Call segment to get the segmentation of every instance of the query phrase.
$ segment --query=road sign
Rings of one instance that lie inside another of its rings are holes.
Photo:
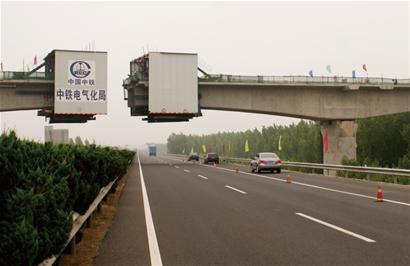
[[[55,101],[54,110],[55,114],[107,114],[107,52],[75,51],[55,50],[55,78],[54,101]]]

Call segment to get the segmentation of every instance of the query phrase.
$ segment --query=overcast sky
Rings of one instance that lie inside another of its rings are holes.
[[[122,83],[129,71],[129,61],[143,54],[143,50],[198,53],[200,63],[209,73],[221,73],[251,75],[307,75],[310,69],[317,75],[326,75],[325,65],[330,64],[334,72],[340,75],[350,76],[354,68],[360,77],[366,75],[359,67],[366,62],[370,76],[409,78],[409,2],[403,2],[228,2],[152,2],[13,2],[1,1],[1,60],[6,70],[21,71],[23,61],[32,62],[35,55],[42,56],[54,49],[83,49],[95,41],[95,50],[108,51],[108,116],[98,116],[96,121],[80,124],[55,125],[55,128],[69,128],[70,137],[80,136],[89,139],[94,139],[98,144],[121,145],[142,145],[147,142],[164,142],[172,132],[190,134],[206,134],[221,131],[238,131],[276,124],[288,124],[299,121],[297,119],[277,116],[216,111],[203,111],[204,116],[185,123],[171,123],[149,124],[138,117],[131,117],[126,103],[123,99]],[[1,127],[15,128],[20,136],[43,141],[44,135],[44,118],[36,116],[36,111],[22,111],[1,113]]]

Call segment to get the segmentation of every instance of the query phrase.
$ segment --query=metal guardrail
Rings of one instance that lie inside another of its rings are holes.
[[[380,174],[384,175],[397,176],[410,177],[410,170],[408,169],[389,168],[373,167],[354,166],[344,165],[325,164],[311,163],[296,162],[284,161],[282,165],[288,167],[294,167],[315,169],[330,170],[334,170],[339,171],[360,173],[369,174]],[[230,163],[237,163],[250,164],[251,159],[240,158],[224,157],[220,157],[220,160]],[[187,157],[187,155],[168,154],[173,156],[182,157]]]
[[[103,200],[111,190],[113,186],[118,180],[121,176],[118,176],[106,186],[100,189],[100,192],[95,199],[91,204],[88,209],[84,215],[79,215],[78,213],[74,213],[72,217],[73,219],[73,224],[72,229],[69,235],[69,237],[64,246],[57,255],[55,254],[41,262],[38,266],[52,266],[61,255],[68,245],[70,245],[72,251],[75,250],[75,237],[78,232],[83,226],[86,221],[90,222],[90,217],[95,210],[100,205]],[[133,159],[127,162],[129,167]]]
[[[410,79],[382,78],[370,77],[358,77],[354,78],[350,77],[334,76],[335,77],[325,76],[316,76],[312,77],[308,76],[245,76],[239,75],[211,74],[200,79],[200,81],[207,82],[233,82],[256,83],[313,83],[318,84],[341,85],[355,84],[368,85],[410,85]]]
[[[390,168],[370,167],[356,166],[343,165],[323,164],[308,163],[291,162],[284,162],[283,164],[284,166],[297,167],[316,169],[330,170],[334,170],[348,172],[352,172],[370,174],[380,174],[384,175],[397,176],[410,177],[410,170],[406,169]]]
[[[52,73],[40,72],[36,72],[29,74],[29,72],[22,72],[4,71],[0,71],[0,80],[54,80],[54,76]]]
[[[100,192],[88,209],[84,215],[80,215],[77,213],[73,213],[73,224],[72,229],[69,235],[69,237],[66,243],[59,253],[54,255],[40,263],[39,266],[50,266],[54,264],[68,245],[72,245],[72,250],[75,245],[75,241],[76,241],[75,237],[78,232],[83,226],[85,222],[89,219],[91,215],[106,196],[108,194],[112,187],[117,181],[119,177],[117,177],[106,186],[101,188]]]

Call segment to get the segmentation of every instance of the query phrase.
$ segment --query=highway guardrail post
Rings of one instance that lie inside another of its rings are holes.
[[[76,235],[74,235],[74,236],[70,242],[69,245],[69,254],[75,256],[76,252]]]
[[[90,228],[92,225],[92,218],[93,214],[92,214],[87,218],[86,222],[85,226],[86,224],[86,228]]]

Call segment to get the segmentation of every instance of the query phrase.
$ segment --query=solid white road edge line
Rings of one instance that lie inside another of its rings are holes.
[[[137,151],[137,155],[139,166],[139,170],[142,189],[143,198],[143,202],[145,214],[147,233],[149,248],[151,264],[157,266],[162,265],[162,261],[159,248],[157,239],[154,226],[150,207],[143,175],[141,164],[139,156],[139,154]]]
[[[238,192],[243,194],[247,194],[247,192],[240,190],[230,186],[226,185],[225,186],[225,187]]]
[[[204,179],[208,179],[208,177],[201,175],[198,174],[198,176]]]
[[[190,173],[190,170],[184,169],[184,172]]]
[[[333,229],[344,233],[362,240],[368,242],[368,243],[372,243],[376,242],[376,241],[358,234],[354,233],[350,231],[334,225],[320,220],[310,216],[306,215],[302,213],[295,213],[295,214],[305,218],[323,225]]]

